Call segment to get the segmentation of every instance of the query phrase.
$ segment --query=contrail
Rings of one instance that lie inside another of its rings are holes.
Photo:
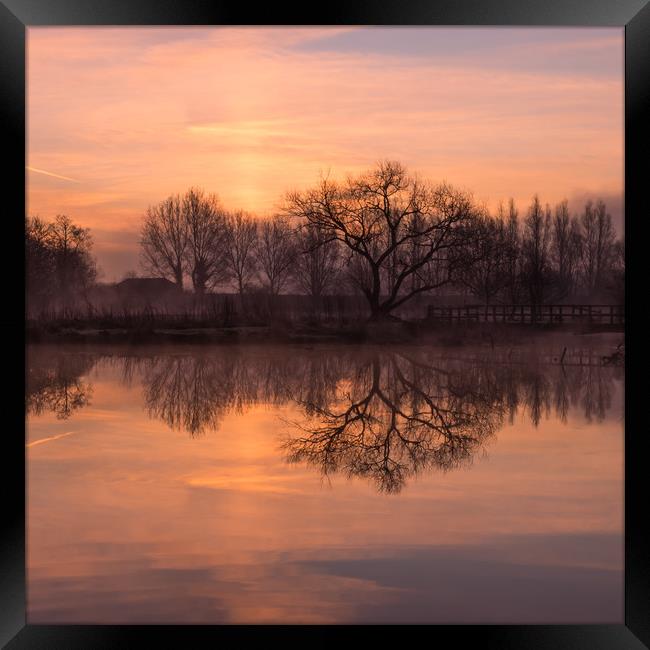
[[[50,172],[32,167],[26,165],[26,169],[30,171],[42,174],[56,178],[76,183],[80,183],[80,181],[69,177]]]
[[[27,448],[51,441],[68,436],[76,432],[74,431],[64,433],[40,439],[26,444]]]

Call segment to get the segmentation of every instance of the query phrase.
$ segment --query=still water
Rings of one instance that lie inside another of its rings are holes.
[[[623,622],[623,372],[621,368],[547,363],[535,349],[512,358],[492,353],[411,347],[289,346],[94,348],[36,346],[28,349],[27,406],[27,614],[29,623],[615,623]]]

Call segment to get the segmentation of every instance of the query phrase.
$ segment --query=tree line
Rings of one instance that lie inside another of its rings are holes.
[[[96,262],[91,252],[93,243],[90,230],[74,224],[68,216],[58,214],[53,222],[47,222],[36,216],[27,218],[25,226],[26,288],[28,301],[37,308],[48,308],[55,299],[64,312],[70,306],[95,283],[97,276]]]
[[[575,299],[621,301],[624,282],[624,243],[617,235],[604,201],[587,202],[580,214],[571,214],[566,200],[554,206],[542,203],[537,195],[522,215],[512,199],[493,213],[475,201],[469,193],[446,183],[435,184],[409,173],[400,162],[384,161],[365,173],[337,181],[325,178],[306,190],[286,192],[280,210],[265,220],[243,211],[228,211],[216,196],[194,187],[149,206],[143,218],[140,239],[142,269],[149,275],[166,278],[183,290],[187,279],[197,296],[227,288],[243,295],[261,291],[273,295],[291,291],[317,298],[330,294],[357,293],[364,296],[372,319],[386,317],[418,296],[448,287],[450,291],[469,293],[486,305],[497,302],[541,304]],[[34,278],[47,277],[62,287],[83,286],[93,279],[89,234],[62,217],[49,226],[37,219],[28,220],[28,268]],[[41,237],[41,232],[60,232],[65,221],[81,261],[76,286],[72,280],[74,273],[42,271],[39,243],[54,236]]]

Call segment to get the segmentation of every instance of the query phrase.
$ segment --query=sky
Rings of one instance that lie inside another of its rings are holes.
[[[145,208],[193,185],[217,194],[226,208],[247,210],[265,218],[278,209],[287,190],[308,188],[324,173],[335,179],[367,170],[380,160],[397,159],[412,172],[436,182],[445,181],[472,192],[475,199],[493,209],[512,196],[523,213],[535,193],[551,205],[566,198],[576,212],[588,198],[604,198],[618,228],[622,232],[624,124],[624,28],[290,27],[162,27],[76,28],[28,27],[27,48],[27,212],[49,220],[62,213],[92,230],[102,281],[114,281],[139,268],[138,237]]]

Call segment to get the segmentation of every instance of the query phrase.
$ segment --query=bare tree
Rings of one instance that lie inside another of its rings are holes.
[[[577,269],[581,248],[581,238],[579,224],[576,218],[570,218],[567,199],[556,206],[552,222],[551,257],[557,277],[557,294],[560,299],[566,298],[575,291],[577,280]]]
[[[524,231],[522,241],[522,271],[531,304],[535,306],[543,304],[550,284],[549,272],[550,268],[551,212],[549,205],[544,210],[536,194],[528,211],[524,224]]]
[[[279,214],[263,222],[261,226],[261,231],[257,246],[258,272],[262,284],[268,289],[270,294],[275,296],[280,294],[290,279],[296,259],[297,251],[293,229],[287,220]]]
[[[95,261],[91,254],[93,242],[89,229],[76,226],[67,215],[57,215],[56,220],[47,226],[46,242],[50,250],[55,295],[59,299],[64,312],[75,302],[96,279],[97,271]]]
[[[617,240],[614,245],[612,265],[609,278],[606,283],[605,288],[610,296],[612,297],[620,304],[624,304],[625,286],[625,245],[623,240]]]
[[[52,299],[54,276],[54,258],[49,239],[50,231],[49,224],[38,217],[28,217],[25,224],[25,258],[26,262],[25,271],[27,302],[28,311],[47,309]]]
[[[468,238],[468,229],[475,212],[470,196],[445,184],[432,186],[406,174],[405,168],[398,162],[384,161],[367,173],[340,184],[325,178],[315,187],[304,192],[291,192],[286,197],[285,213],[305,220],[323,234],[322,242],[339,241],[346,247],[350,257],[349,268],[355,281],[368,301],[372,319],[385,318],[394,310],[417,295],[452,281],[455,270],[467,261],[465,257],[454,255],[454,250]]]
[[[476,220],[475,229],[475,236],[465,245],[464,250],[468,251],[470,258],[475,261],[460,272],[460,282],[485,303],[486,310],[490,303],[507,285],[509,281],[509,263],[514,254],[509,248],[511,243],[508,234],[507,225],[501,217],[495,219],[486,215]]]
[[[570,286],[570,293],[575,294],[578,289],[580,280],[580,261],[583,249],[583,238],[581,232],[580,222],[578,216],[574,215],[571,219],[569,235],[568,270],[571,277]]]
[[[518,211],[513,198],[509,198],[507,215],[501,204],[499,207],[499,218],[506,224],[505,228],[506,234],[506,266],[505,273],[507,277],[507,282],[505,288],[505,292],[508,299],[511,303],[516,304],[520,302],[522,290],[521,281],[521,249],[522,245]]]
[[[313,298],[320,298],[332,287],[340,271],[340,251],[337,241],[326,238],[322,231],[307,223],[296,231],[297,248],[298,247],[294,272],[296,283],[300,289]]]
[[[26,220],[26,276],[28,308],[47,308],[53,304],[61,307],[64,313],[81,297],[85,297],[85,292],[95,281],[97,274],[96,262],[91,253],[93,242],[89,229],[76,226],[67,215],[57,215],[55,221],[48,223],[35,216]]]
[[[596,217],[592,201],[588,201],[580,218],[581,230],[583,243],[581,259],[581,268],[583,285],[586,291],[591,294],[594,291],[596,283],[596,274],[597,240],[598,236],[597,234]]]
[[[595,284],[598,289],[602,289],[607,275],[611,271],[616,253],[616,236],[612,222],[612,217],[607,211],[605,203],[600,199],[596,204],[595,212],[596,222],[596,234],[595,279]]]
[[[180,197],[177,195],[169,197],[156,205],[148,207],[141,232],[140,243],[141,247],[142,265],[149,272],[175,282],[179,288],[183,288],[183,275],[185,259],[188,243],[188,225],[183,211]]]
[[[607,213],[605,202],[599,200],[595,205],[590,201],[586,203],[585,208],[580,220],[582,239],[583,243],[581,261],[582,274],[584,287],[590,296],[602,289],[605,278],[611,269],[615,256],[615,247],[616,237],[612,222],[611,214]]]
[[[230,274],[236,285],[239,294],[243,296],[251,281],[255,276],[257,271],[256,248],[258,233],[258,225],[254,218],[242,211],[238,211],[228,217],[227,224],[227,244],[225,248],[226,259]]]
[[[199,295],[204,294],[206,290],[225,280],[228,274],[226,251],[228,240],[226,222],[226,213],[221,207],[217,196],[213,194],[207,195],[200,188],[190,188],[182,198],[182,213],[187,224],[188,234],[188,244],[185,256],[188,273],[192,280],[194,291]]]

